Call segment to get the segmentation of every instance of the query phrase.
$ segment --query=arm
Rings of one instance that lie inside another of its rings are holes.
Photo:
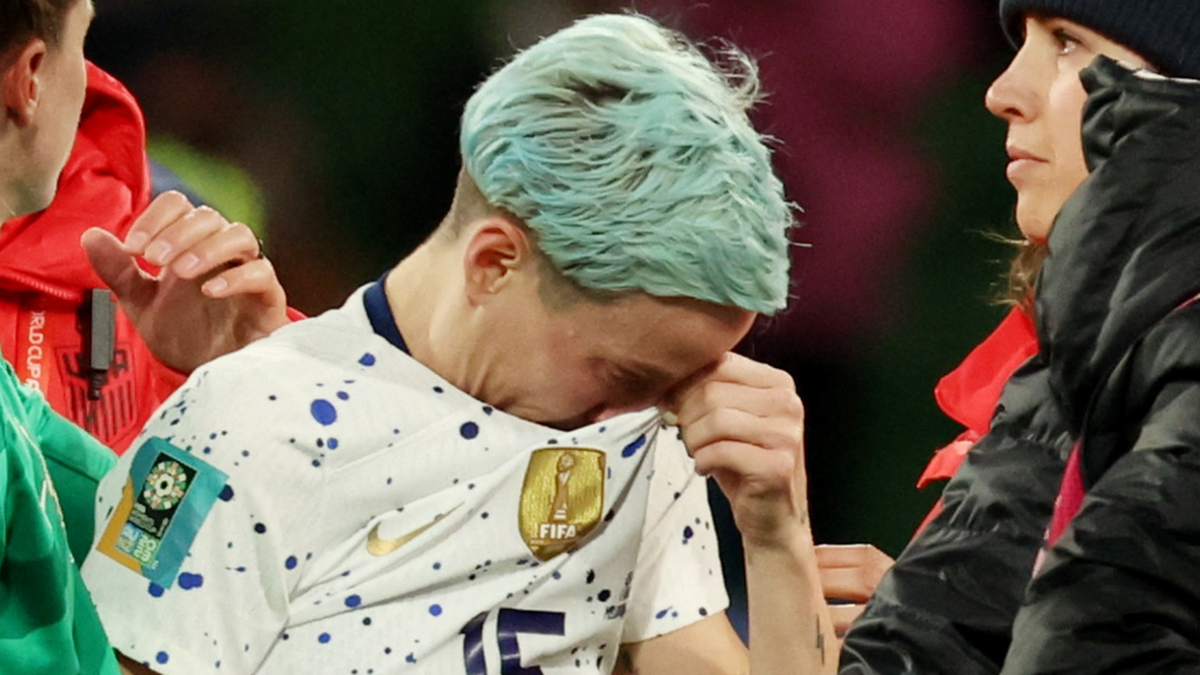
[[[101,521],[96,544],[82,572],[113,647],[137,663],[147,663],[158,673],[254,673],[274,646],[290,615],[293,592],[307,567],[287,560],[303,559],[303,551],[316,550],[308,537],[319,517],[322,472],[315,469],[308,451],[288,442],[286,415],[263,415],[261,406],[255,405],[257,386],[275,387],[259,351],[246,350],[204,368],[152,417],[143,437],[175,438],[174,449],[150,442],[127,451],[101,484],[96,509]],[[180,502],[157,503],[150,487],[166,475],[179,476],[181,466],[191,470]],[[172,519],[169,529],[161,525],[168,516]],[[277,402],[297,403],[282,395]]]
[[[808,521],[803,456],[803,409],[789,375],[731,353],[720,364],[681,386],[671,403],[683,432],[683,438],[700,474],[712,476],[730,501],[745,546],[750,619],[750,658],[723,615],[715,615],[674,633],[623,648],[622,664],[626,672],[675,673],[833,673],[837,662],[831,650],[832,623],[821,593],[818,569]]]
[[[167,366],[184,373],[216,357],[242,347],[288,322],[287,300],[270,262],[260,255],[259,244],[247,225],[229,222],[208,207],[195,208],[179,193],[169,192],[159,196],[133,224],[123,243],[110,233],[96,227],[84,233],[81,241],[95,270],[120,299],[123,308],[155,356]],[[148,274],[137,265],[138,256],[162,270],[157,276]]]
[[[744,645],[723,612],[664,635],[641,642],[621,645],[613,675],[625,675],[686,672],[690,675],[717,675],[748,672],[747,653]]]

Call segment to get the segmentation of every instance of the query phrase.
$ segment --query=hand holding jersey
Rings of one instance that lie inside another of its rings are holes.
[[[715,366],[685,382],[673,396],[671,405],[699,474],[713,477],[729,500],[740,532],[747,545],[767,547],[786,546],[788,538],[795,536],[808,526],[806,484],[803,457],[804,410],[789,374],[730,352]]]
[[[700,473],[714,478],[730,503],[746,551],[748,592],[760,620],[751,624],[751,643],[776,645],[751,658],[769,659],[784,668],[789,662],[801,672],[835,671],[840,639],[893,560],[873,545],[813,546],[807,506],[807,483],[804,462],[804,409],[789,374],[731,352],[720,364],[683,385],[675,394],[673,405],[686,443]],[[795,605],[813,605],[812,622],[799,625],[789,619]],[[787,590],[803,593],[804,589],[815,590],[839,604],[823,605],[817,596],[792,597]],[[795,651],[780,650],[777,645],[790,645]],[[811,643],[793,637],[812,636]],[[799,580],[783,581],[799,574]]]
[[[220,214],[206,207],[195,208],[181,193],[169,192],[157,197],[131,227],[123,244],[111,233],[96,227],[84,233],[81,241],[96,272],[115,293],[140,334],[160,362],[186,374],[201,364],[271,333],[288,321],[285,294],[269,261],[260,256],[258,240],[246,225],[225,220]],[[151,276],[137,265],[138,256],[162,270]]]
[[[804,463],[804,408],[787,373],[730,352],[712,368],[692,378],[673,393],[671,406],[682,428],[684,440],[700,474],[714,477],[729,502],[744,544],[750,617],[750,672],[835,672],[837,651],[828,608],[824,605],[807,509],[807,482]]]

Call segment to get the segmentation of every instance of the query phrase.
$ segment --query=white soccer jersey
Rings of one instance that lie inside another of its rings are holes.
[[[502,413],[453,387],[376,333],[359,290],[342,308],[290,326],[198,371],[162,408],[100,488],[97,512],[98,543],[83,572],[114,648],[164,674],[219,673],[467,674],[611,672],[619,644],[644,640],[692,623],[727,605],[705,490],[674,428],[663,427],[655,411],[628,414],[578,430],[561,432]]]

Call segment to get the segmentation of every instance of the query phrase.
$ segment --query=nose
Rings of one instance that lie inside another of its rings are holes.
[[[1033,79],[1036,75],[1027,43],[1014,56],[1008,67],[994,80],[985,93],[985,107],[994,115],[1010,123],[1020,120],[1028,121],[1036,115],[1037,106]]]
[[[990,85],[985,94],[985,108],[994,115],[1010,123],[1020,119],[1028,119],[1032,110],[1021,89],[1018,74],[1014,72],[1014,66],[1018,65],[1015,58],[1013,63]]]

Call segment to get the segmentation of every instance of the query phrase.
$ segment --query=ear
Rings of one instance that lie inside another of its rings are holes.
[[[503,217],[491,216],[477,221],[468,226],[468,237],[464,252],[463,263],[467,295],[472,304],[478,304],[488,296],[496,293],[513,283],[520,274],[530,271],[535,260],[532,244],[528,233],[519,225]]]
[[[0,98],[2,98],[6,117],[13,120],[19,126],[27,126],[31,121],[39,103],[41,91],[40,84],[41,71],[44,67],[48,46],[42,38],[33,38],[22,47],[14,50],[15,54],[7,60],[3,73],[0,77]]]

